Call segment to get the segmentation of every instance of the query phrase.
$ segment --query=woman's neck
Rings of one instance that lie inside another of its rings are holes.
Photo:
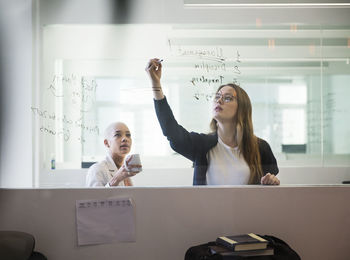
[[[111,156],[114,162],[118,169],[121,167],[124,161],[124,158],[126,157],[122,157],[118,155],[114,155],[112,154]]]
[[[218,135],[223,142],[225,144],[231,147],[235,147],[239,144],[237,144],[236,135],[236,123],[232,122],[220,123],[218,121],[218,129],[217,131]]]

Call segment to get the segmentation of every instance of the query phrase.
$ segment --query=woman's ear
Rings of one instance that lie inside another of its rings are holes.
[[[109,143],[107,139],[104,139],[104,145],[109,148],[110,147]]]

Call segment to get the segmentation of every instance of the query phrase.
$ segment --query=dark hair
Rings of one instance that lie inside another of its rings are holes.
[[[234,120],[235,120],[237,124],[236,135],[235,137],[240,151],[248,165],[250,169],[250,173],[249,184],[256,184],[260,183],[260,179],[263,175],[261,164],[261,159],[259,149],[258,138],[254,135],[252,119],[252,108],[249,96],[247,94],[241,87],[235,84],[228,84],[222,85],[218,88],[216,93],[220,91],[220,89],[226,86],[230,86],[236,91],[238,104],[237,113]],[[210,124],[210,127],[213,132],[217,132],[217,121],[213,118]]]

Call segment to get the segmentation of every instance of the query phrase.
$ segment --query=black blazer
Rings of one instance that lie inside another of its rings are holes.
[[[178,124],[165,97],[163,100],[154,100],[154,103],[157,116],[159,122],[163,133],[168,139],[173,150],[194,162],[194,168],[193,185],[206,185],[206,174],[208,166],[207,156],[206,156],[210,149],[217,145],[218,139],[217,133],[213,134],[201,134],[194,132],[189,132],[184,128]],[[275,175],[279,172],[276,160],[268,143],[265,140],[258,138],[263,174],[270,173]]]

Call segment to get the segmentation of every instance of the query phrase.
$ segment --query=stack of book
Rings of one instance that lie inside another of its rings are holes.
[[[211,254],[219,254],[224,257],[235,256],[241,256],[248,257],[252,256],[269,255],[274,255],[274,248],[268,245],[268,241],[261,237],[253,233],[238,235],[228,236],[223,236],[216,239],[216,246],[210,246]]]

